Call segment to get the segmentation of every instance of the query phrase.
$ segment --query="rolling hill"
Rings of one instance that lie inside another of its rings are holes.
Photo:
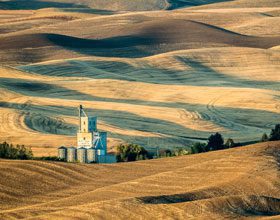
[[[197,0],[193,1],[187,0],[136,0],[132,1],[122,0],[71,0],[70,2],[67,0],[34,0],[26,2],[21,0],[9,0],[0,3],[0,9],[11,10],[33,10],[47,8],[72,8],[85,10],[92,9],[106,11],[140,11],[163,10],[168,10],[175,9],[183,7],[187,7],[196,6],[214,3],[228,1],[230,0]]]
[[[186,146],[195,141],[205,141],[212,132],[221,132],[225,138],[233,138],[236,142],[253,141],[259,140],[262,134],[269,131],[280,119],[279,97],[280,79],[279,68],[280,54],[278,48],[280,44],[279,6],[275,0],[266,1],[258,0],[253,2],[248,0],[222,1],[167,1],[159,0],[127,1],[123,0],[113,1],[60,0],[52,1],[39,0],[30,2],[16,1],[4,1],[0,3],[0,109],[1,113],[0,140],[31,146],[36,155],[55,155],[57,145],[75,145],[75,135],[77,123],[76,107],[82,103],[90,113],[99,117],[99,129],[109,131],[109,145],[112,151],[117,144],[123,142],[132,142],[147,146],[159,146],[166,148]]]
[[[280,147],[279,142],[272,142],[233,149],[187,156],[129,163],[125,163],[106,165],[90,165],[57,163],[34,161],[16,161],[0,160],[1,176],[0,183],[2,188],[0,196],[0,219],[92,219],[109,219],[113,217],[117,219],[149,219],[160,218],[180,219],[193,218],[200,219],[213,218],[217,219],[232,218],[248,218],[279,219],[280,215],[279,187],[279,159]]]
[[[194,142],[206,142],[209,135],[219,131],[226,138],[233,138],[235,142],[258,141],[264,132],[268,133],[280,120],[280,0],[28,0],[0,0],[0,142],[5,141],[15,144],[24,144],[31,147],[35,156],[56,156],[58,146],[76,145],[77,108],[81,103],[87,110],[88,114],[98,116],[98,128],[108,132],[108,150],[113,152],[119,143],[133,143],[148,147],[160,147],[166,149],[189,146]],[[268,142],[237,148],[194,155],[106,165],[38,161],[0,160],[0,219],[152,219],[280,219],[280,191],[279,178],[280,142]]]

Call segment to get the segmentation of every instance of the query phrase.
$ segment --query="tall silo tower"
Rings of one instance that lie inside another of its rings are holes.
[[[107,153],[107,132],[99,132],[97,129],[97,117],[89,117],[84,110],[82,105],[80,105],[78,109],[79,115],[79,128],[77,134],[77,149],[78,147],[77,154],[78,160],[82,162],[83,161],[89,163],[101,161],[106,161]]]
[[[77,146],[80,147],[90,148],[93,147],[93,132],[97,131],[97,117],[88,117],[84,110],[82,105],[80,105],[78,110],[79,112],[79,129],[77,135]]]

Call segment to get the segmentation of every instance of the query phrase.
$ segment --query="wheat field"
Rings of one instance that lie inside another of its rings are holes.
[[[280,5],[274,0],[265,1],[261,0],[255,1],[244,0],[226,1],[211,0],[203,1],[168,1],[162,0],[74,1],[55,1],[35,0],[28,3],[16,0],[0,2],[0,121],[0,140],[32,146],[35,155],[55,155],[57,145],[76,145],[75,136],[77,124],[77,106],[82,103],[89,113],[99,117],[99,128],[109,132],[109,145],[112,152],[118,143],[131,142],[147,146],[159,146],[166,148],[186,146],[195,141],[205,141],[208,136],[214,132],[221,132],[225,138],[234,138],[236,142],[252,141],[259,140],[262,133],[268,132],[279,119],[280,57],[280,32],[279,19]]]
[[[0,160],[0,166],[1,170],[0,219],[15,219],[107,219],[237,219],[244,218],[279,219],[280,215],[279,186],[279,142],[271,142],[227,150],[186,156],[128,163],[123,163],[104,165],[97,164],[93,165],[35,161],[18,161]]]
[[[280,0],[28,0],[0,0],[0,140],[31,147],[35,156],[56,156],[57,147],[63,145],[76,145],[77,107],[82,103],[89,115],[98,116],[98,128],[108,132],[108,151],[114,151],[119,143],[135,143],[143,146],[167,148],[186,147],[195,142],[205,142],[210,134],[221,132],[225,138],[232,138],[237,142],[259,141],[263,133],[268,133],[280,120]],[[237,148],[207,153],[162,159],[105,165],[36,161],[0,160],[0,219],[63,219],[67,220],[92,219],[280,219],[279,162],[280,142],[269,142]]]

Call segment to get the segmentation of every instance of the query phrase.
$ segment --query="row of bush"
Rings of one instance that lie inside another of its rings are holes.
[[[152,159],[149,155],[147,150],[143,147],[135,144],[129,144],[125,145],[123,144],[119,144],[121,145],[117,146],[117,161],[120,162],[127,162],[139,160]]]
[[[4,143],[0,143],[0,158],[9,159],[32,160],[31,159],[37,160],[56,161],[66,161],[54,156],[37,157],[33,157],[33,153],[31,149],[32,148],[26,147],[23,145],[16,145],[10,144],[6,142],[2,142]]]
[[[265,132],[263,135],[261,139],[262,142],[271,141],[275,141],[280,140],[280,124],[277,124],[273,130],[272,128],[270,135],[268,136]]]
[[[117,162],[126,162],[140,160],[151,159],[155,157],[166,157],[177,156],[200,153],[237,147],[243,145],[240,143],[235,143],[233,139],[229,138],[225,142],[223,137],[219,132],[214,134],[210,135],[206,143],[197,142],[188,147],[184,148],[162,149],[158,151],[156,155],[149,152],[145,150],[145,148],[138,145],[133,144],[129,144],[125,145],[122,144],[117,147]],[[273,130],[272,128],[270,135],[264,134],[261,139],[262,142],[269,141],[273,141],[280,140],[280,124],[277,124]]]
[[[9,144],[6,142],[2,142],[4,143],[0,143],[0,158],[13,159],[17,159],[26,160],[31,159],[33,158],[33,154],[31,149],[22,145],[18,145],[14,146],[13,144]]]
[[[168,157],[185,155],[206,152],[215,150],[219,150],[239,146],[239,144],[234,143],[234,139],[228,139],[224,144],[224,139],[220,133],[218,133],[211,135],[208,139],[208,143],[205,143],[197,142],[190,146],[185,148],[173,148],[172,150],[168,149],[162,149],[160,150],[156,153],[152,154],[152,153],[147,151],[144,147],[137,145],[133,144],[129,144],[125,145],[122,144],[117,147],[117,161],[120,162],[125,162],[141,160],[150,159],[157,157]]]

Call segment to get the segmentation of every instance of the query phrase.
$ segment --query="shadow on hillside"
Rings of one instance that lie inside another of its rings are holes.
[[[187,193],[167,195],[153,196],[149,196],[137,198],[137,200],[143,203],[148,204],[164,204],[183,203],[196,201],[210,199],[219,199],[219,207],[216,207],[215,202],[213,207],[210,208],[214,209],[212,211],[216,212],[236,214],[244,216],[272,216],[280,214],[280,199],[278,198],[271,197],[259,195],[239,195],[238,190],[236,193],[232,192],[229,196],[227,192],[217,188],[210,188],[210,189],[191,192]],[[203,211],[202,209],[198,211]]]
[[[47,115],[42,113],[26,113],[24,119],[24,123],[31,129],[42,133],[60,135],[72,135],[76,134],[77,130],[76,126],[72,124],[66,122],[60,117]]]
[[[213,212],[226,213],[235,214],[245,216],[272,216],[280,214],[280,199],[272,197],[259,195],[239,195],[238,191],[229,193],[221,189],[215,188],[210,188],[206,190],[195,191],[187,193],[166,195],[154,196],[149,196],[137,198],[141,203],[150,204],[170,204],[183,203],[197,201],[202,200],[217,199],[218,208],[215,204],[215,201],[213,201],[213,205],[211,208]],[[203,212],[202,209],[197,211]]]
[[[63,9],[62,10],[62,11],[67,12],[84,13],[90,14],[103,15],[112,15],[116,13],[115,11],[105,10],[98,9],[86,8],[65,8]]]
[[[280,120],[280,115],[272,112],[250,109],[245,109],[208,106],[196,104],[172,103],[154,102],[150,101],[132,100],[113,99],[90,96],[86,98],[82,93],[80,97],[77,93],[75,97],[68,95],[69,99],[94,101],[98,101],[122,103],[135,105],[141,108],[141,105],[150,106],[155,106],[182,109],[178,112],[181,118],[189,117],[184,110],[197,113],[202,119],[224,128],[228,128],[230,132],[227,132],[226,135],[238,139],[235,141],[241,141],[248,140],[248,137],[244,137],[239,134],[246,131],[248,136],[253,134],[262,134],[266,128],[268,132],[274,126],[274,122]],[[154,144],[158,143],[163,146],[171,146],[172,142],[174,146],[185,146],[191,141],[202,141],[211,134],[211,130],[207,132],[192,130],[175,123],[168,121],[140,116],[129,112],[116,110],[100,110],[87,108],[89,115],[96,115],[109,126],[115,126],[123,129],[140,131],[152,133],[159,133],[169,137],[134,137],[125,135],[110,133],[110,137],[119,138],[131,142],[140,144],[145,146],[149,142]],[[44,128],[38,127],[36,124],[40,117],[36,117],[40,115],[53,118],[53,116],[60,115],[76,117],[76,107],[52,106],[47,105],[45,106],[19,104],[13,103],[1,102],[0,107],[16,109],[32,115],[33,116],[26,120],[32,121],[32,117],[37,119],[33,121],[36,125],[29,124],[30,127],[41,132],[50,132],[49,130],[44,131]],[[33,96],[63,99],[68,99],[67,96],[62,98],[59,94],[73,93],[63,87],[50,93],[47,89],[40,95],[41,88],[47,88],[44,86],[39,86],[36,93],[26,92],[25,93]],[[75,133],[72,127],[72,132],[66,131],[64,133],[74,135]],[[24,84],[24,88],[28,89],[31,84]],[[22,91],[13,90],[17,92],[22,93]],[[12,87],[6,87],[8,90]],[[9,84],[13,87],[14,84]],[[55,91],[60,91],[57,94]],[[236,132],[239,132],[237,136]],[[64,132],[60,131],[61,134]]]
[[[79,91],[69,89],[55,85],[41,82],[37,81],[32,81],[20,79],[2,78],[1,79],[0,84],[0,88],[5,88],[12,91],[28,96],[41,97],[58,97],[66,99],[89,99],[93,98],[89,95],[83,93],[77,92]]]
[[[194,22],[199,25],[199,28],[193,32],[185,33],[181,29],[176,30],[175,34],[172,32],[168,32],[173,26],[153,27],[136,34],[99,39],[88,39],[56,34],[46,34],[46,38],[51,42],[57,46],[60,46],[78,53],[88,55],[107,57],[139,58],[172,51],[184,49],[196,49],[206,47],[213,47],[213,44],[219,46],[224,45],[240,47],[246,47],[267,49],[277,45],[280,43],[280,37],[255,37],[242,35],[213,26],[205,25]],[[205,27],[209,29],[209,33],[202,33]],[[167,28],[167,32],[162,32],[161,28]]]
[[[165,135],[161,137],[153,137],[149,138],[144,136],[138,137],[129,136],[115,133],[109,133],[109,137],[118,138],[129,142],[145,145],[149,144],[173,147],[185,146],[190,143],[190,140],[196,139],[199,141],[206,139],[202,138],[210,134],[207,132],[199,132],[199,136],[191,136],[197,134],[192,130],[184,127],[175,123],[169,121],[142,116],[125,111],[113,110],[100,110],[87,108],[87,113],[90,115],[97,116],[101,122],[105,122],[108,127],[118,127],[127,130],[133,130],[151,133],[159,133]],[[64,134],[75,135],[75,130],[72,125],[66,124],[56,120],[55,116],[59,115],[60,119],[66,116],[77,117],[77,109],[74,107],[54,106],[44,105],[46,106],[33,105],[32,103],[20,104],[16,103],[0,102],[0,107],[14,109],[18,110],[26,116],[26,123],[31,129],[46,133],[50,133],[49,129],[45,130],[43,129],[53,125],[62,124],[57,128],[61,131],[60,127],[69,127],[73,132],[65,131]],[[55,132],[55,129],[51,130]],[[42,122],[43,126],[40,125]]]
[[[46,46],[61,47],[56,49],[66,49],[81,54],[97,56],[114,57],[143,57],[153,55],[153,52],[150,47],[160,42],[158,38],[154,36],[120,36],[102,39],[88,39],[69,36],[57,34],[28,34],[24,35],[20,35],[12,37],[4,37],[1,39],[0,50],[17,50],[17,54],[19,52],[25,53],[26,48],[32,48],[33,56],[35,60],[37,54],[41,56],[41,54],[49,53],[49,48]]]
[[[210,189],[197,191],[179,194],[164,195],[156,196],[150,196],[142,197],[138,198],[139,201],[144,203],[147,204],[166,204],[179,203],[195,201],[200,200],[213,198],[214,197],[224,196],[227,194],[218,188],[212,188]]]
[[[88,6],[80,4],[50,1],[28,0],[6,0],[2,2],[0,2],[0,9],[13,10],[33,10],[45,8],[88,8]],[[215,3],[231,1],[232,0],[198,0],[194,2],[193,0],[169,0],[167,1],[171,4],[170,5],[167,9],[167,10],[171,10],[186,7],[190,7],[203,5]],[[136,5],[134,10],[138,11],[137,10],[138,6]],[[139,2],[139,4],[145,4],[140,2]],[[93,11],[89,13],[95,13],[94,11]],[[82,12],[84,13],[88,13],[89,12]],[[132,0],[128,0],[126,1],[130,1]]]
[[[164,102],[148,101],[128,99],[121,99],[97,97],[55,85],[41,82],[16,79],[1,78],[0,87],[28,96],[64,99],[96,101],[101,101],[115,103],[122,103],[135,105],[141,107],[141,105],[149,106],[175,108],[178,110],[181,120],[191,120],[190,115],[186,112],[194,112],[201,120],[210,122],[223,128],[227,128],[231,131],[236,131],[240,132],[244,131],[259,134],[263,133],[265,129],[270,129],[274,126],[275,122],[280,120],[280,115],[274,112],[252,109],[229,108],[229,107],[216,106],[215,102],[206,105],[174,102]],[[88,109],[92,114],[99,115],[110,124],[125,128],[136,130],[163,133],[167,135],[172,135],[181,138],[202,139],[200,138],[209,136],[210,132],[204,132],[191,130],[177,124],[160,120],[144,118],[124,111],[92,110]],[[62,112],[73,116],[76,108],[72,108],[72,112],[63,106],[59,111],[55,113]],[[59,108],[53,106],[49,110],[55,109]],[[154,124],[162,125],[161,126],[153,125]]]
[[[132,104],[141,107],[141,105],[149,106],[175,108],[178,110],[181,120],[192,120],[187,112],[194,112],[201,120],[210,122],[214,124],[233,131],[244,131],[262,134],[264,129],[270,129],[274,126],[275,122],[280,120],[280,115],[274,112],[254,109],[235,108],[216,106],[216,102],[211,102],[207,105],[185,103],[179,102],[164,102],[148,101],[133,99],[108,98],[98,97],[80,92],[76,90],[69,89],[56,85],[35,81],[17,79],[1,78],[0,87],[28,96],[53,98],[62,99],[97,101],[116,103]],[[96,112],[96,110],[91,113],[106,117],[104,120],[108,120],[108,116],[113,116],[108,122],[109,124],[116,125],[120,125],[120,121],[127,120],[127,124],[125,123],[120,126],[121,127],[129,125],[130,129],[153,132],[154,131],[177,136],[178,137],[195,139],[196,138],[207,137],[210,132],[197,132],[178,125],[177,123],[166,124],[163,128],[158,128],[156,131],[151,124],[156,123],[163,124],[158,121],[151,121],[141,117],[124,112],[112,111],[108,114],[105,114],[106,111],[102,111]],[[61,112],[67,111],[61,106]],[[114,112],[117,112],[119,117],[114,116]],[[172,126],[172,129],[164,127]],[[198,133],[203,134],[198,136]],[[169,132],[164,132],[165,130]]]
[[[159,43],[157,37],[147,36],[148,37],[142,36],[136,36],[132,35],[128,36],[120,36],[102,39],[88,39],[78,38],[69,36],[54,34],[47,34],[47,39],[51,42],[58,46],[60,46],[73,51],[83,54],[96,56],[115,57],[121,57],[138,58],[153,55],[151,51],[144,49],[146,48],[141,49],[141,46],[151,46]]]
[[[107,48],[109,49],[125,47],[131,47],[139,45],[151,45],[157,43],[157,38],[150,37],[132,36],[134,35],[126,36],[120,36],[102,39],[95,40],[93,39],[87,39],[74,37],[70,36],[55,34],[46,34],[46,37],[52,42],[57,45],[72,48],[80,48],[97,49],[101,48],[103,49]]]
[[[167,0],[170,4],[170,6],[166,9],[170,10],[179,9],[177,8],[191,7],[204,5],[216,3],[226,2],[233,1],[231,0],[205,0],[201,1],[197,0],[198,1],[190,0]]]
[[[0,9],[9,10],[34,10],[46,8],[88,8],[87,6],[79,4],[69,3],[54,2],[50,1],[50,2],[45,1],[31,0],[7,0],[9,1],[4,1],[0,2]]]
[[[35,59],[45,54],[46,60],[51,49],[60,52],[67,50],[73,52],[78,56],[84,55],[91,56],[112,57],[135,58],[139,58],[172,51],[187,49],[195,49],[208,47],[235,46],[240,47],[269,48],[280,44],[280,37],[259,37],[245,36],[213,26],[197,22],[186,20],[171,19],[164,22],[157,21],[157,22],[134,31],[129,34],[121,36],[115,36],[107,38],[95,39],[89,39],[51,33],[47,33],[25,34],[1,38],[0,50],[9,50],[9,54],[15,50],[17,52],[32,51]]]
[[[273,88],[275,89],[279,87],[279,82],[265,81],[259,81],[235,77],[228,74],[224,74],[215,70],[196,60],[185,57],[176,56],[175,58],[183,64],[192,68],[187,70],[175,70],[163,68],[159,68],[158,66],[147,65],[135,66],[128,63],[115,61],[90,61],[70,60],[64,63],[43,65],[43,64],[17,67],[20,69],[33,72],[44,75],[72,77],[89,77],[95,79],[113,79],[149,83],[171,85],[185,85],[200,86],[223,87],[252,88],[270,89]]]

